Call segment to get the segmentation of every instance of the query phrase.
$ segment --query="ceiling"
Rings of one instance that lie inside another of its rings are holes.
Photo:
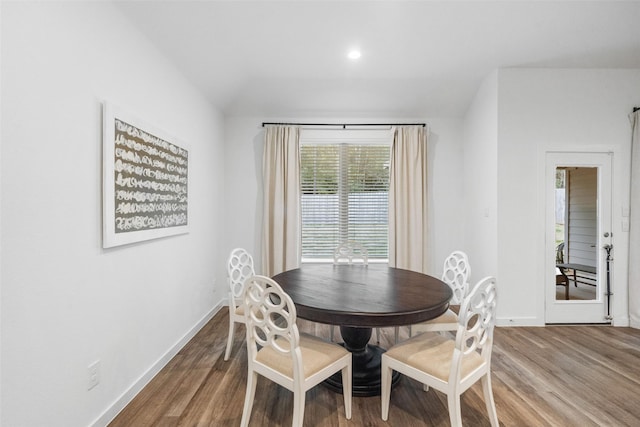
[[[640,68],[640,1],[519,1],[402,1],[240,1],[120,1],[114,2],[139,30],[225,115],[257,115],[270,117],[462,117],[482,81],[493,69],[514,67],[593,68]],[[347,52],[357,46],[363,54],[358,61],[348,60]]]

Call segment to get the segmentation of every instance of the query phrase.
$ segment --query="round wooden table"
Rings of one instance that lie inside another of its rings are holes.
[[[272,277],[290,296],[295,303],[297,315],[301,318],[321,323],[339,325],[345,348],[351,352],[353,359],[353,396],[371,396],[380,394],[380,366],[383,349],[369,343],[372,327],[389,327],[415,324],[437,317],[447,310],[452,294],[450,287],[437,278],[411,271],[389,267],[385,264],[353,265],[305,264],[300,268],[287,271]],[[336,374],[327,381],[326,385],[337,391],[342,391],[341,376]],[[400,378],[395,372],[394,383]]]

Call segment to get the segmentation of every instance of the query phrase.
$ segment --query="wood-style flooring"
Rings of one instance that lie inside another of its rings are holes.
[[[640,330],[605,326],[550,326],[546,327],[496,327],[492,365],[493,390],[500,426],[640,426]],[[225,308],[219,312],[133,400],[113,421],[109,426],[238,426],[241,419],[247,372],[244,326],[238,326],[231,358],[226,363],[223,359],[228,329],[228,314]],[[405,376],[392,391],[389,422],[381,421],[380,397],[354,397],[352,419],[344,419],[343,396],[320,385],[307,392],[304,426],[449,426],[446,396],[432,389],[425,393],[421,385]],[[260,376],[250,426],[290,426],[292,419],[292,394],[287,390]],[[480,385],[476,384],[462,396],[462,416],[464,426],[489,426]],[[299,330],[329,337],[329,327],[298,319]],[[383,328],[381,346],[389,346],[393,337],[393,328]],[[408,328],[401,328],[401,339],[406,337]]]

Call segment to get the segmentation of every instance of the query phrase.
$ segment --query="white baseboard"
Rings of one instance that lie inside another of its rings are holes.
[[[107,426],[133,399],[167,364],[205,325],[224,306],[222,301],[216,305],[162,356],[137,380],[109,407],[93,422],[89,425],[92,427],[98,427]]]
[[[496,318],[496,326],[501,327],[515,326],[538,327],[544,327],[545,323],[534,317],[514,317],[510,318]],[[631,327],[640,328],[640,322],[635,327],[632,321],[630,325],[628,317],[613,318],[612,326],[619,327]]]

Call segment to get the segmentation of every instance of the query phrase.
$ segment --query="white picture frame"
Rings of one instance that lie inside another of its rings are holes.
[[[188,191],[188,165],[189,149],[184,143],[122,109],[107,102],[103,103],[103,248],[107,248],[164,237],[189,233],[188,208],[189,204]]]

